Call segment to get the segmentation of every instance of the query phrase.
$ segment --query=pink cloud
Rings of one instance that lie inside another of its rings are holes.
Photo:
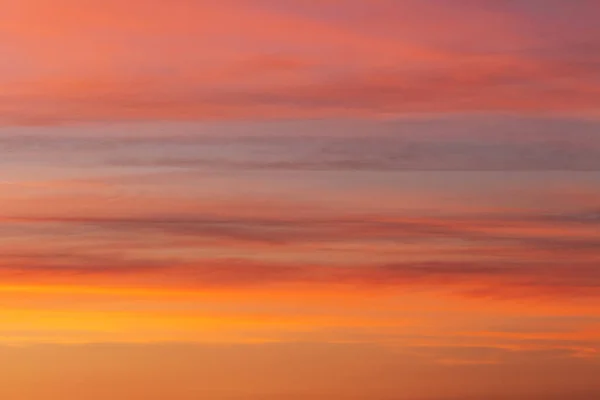
[[[592,112],[600,99],[596,61],[592,51],[574,54],[576,45],[560,44],[555,48],[540,35],[545,24],[523,12],[513,12],[461,2],[457,7],[437,3],[433,12],[420,2],[329,2],[325,4],[288,2],[276,6],[266,3],[227,2],[91,1],[85,7],[71,0],[32,0],[26,2],[11,0],[0,20],[3,31],[1,46],[9,52],[12,64],[0,70],[1,95],[0,112],[4,124],[57,123],[97,120],[190,120],[256,118],[261,119],[336,116],[374,116],[390,113],[475,111],[558,112]],[[352,6],[365,12],[366,17],[359,20]],[[596,35],[587,39],[595,44]]]

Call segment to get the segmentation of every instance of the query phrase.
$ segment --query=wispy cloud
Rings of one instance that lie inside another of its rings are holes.
[[[597,293],[600,282],[600,271],[597,267],[600,243],[594,232],[598,220],[577,215],[474,216],[423,218],[412,217],[311,219],[303,218],[228,218],[208,215],[202,218],[147,217],[143,218],[78,218],[62,217],[5,219],[5,232],[12,225],[16,237],[50,229],[61,234],[77,233],[86,239],[63,244],[65,253],[34,253],[30,244],[23,253],[4,253],[3,272],[18,272],[32,278],[57,274],[107,274],[116,279],[138,272],[144,274],[171,274],[175,281],[213,285],[328,284],[360,285],[389,287],[418,286],[455,290],[475,296],[515,296],[544,295],[589,296]],[[296,251],[303,249],[315,252],[315,261],[275,261],[251,255],[253,248],[287,259]],[[401,261],[410,246],[429,247],[429,261]],[[370,253],[373,260],[384,254],[387,261],[367,261],[353,254],[352,249]],[[234,249],[251,251],[245,256],[236,258],[226,255]],[[330,257],[334,251],[346,256],[332,266]],[[453,261],[462,249],[471,256]],[[212,253],[212,257],[203,256],[200,247]],[[180,253],[172,253],[171,248],[178,248]]]
[[[576,16],[580,24],[562,24],[561,36],[552,35],[551,26],[562,21],[558,12],[533,12],[545,7],[503,7],[494,2],[467,3],[464,7],[449,7],[433,0],[431,7],[439,11],[433,16],[422,3],[346,2],[301,5],[293,1],[280,6],[229,0],[220,5],[204,2],[147,3],[130,0],[126,5],[110,0],[76,11],[72,0],[61,0],[62,7],[44,0],[24,4],[11,0],[2,18],[6,36],[4,43],[18,68],[3,67],[4,93],[0,100],[3,124],[58,124],[88,121],[256,119],[337,116],[376,116],[389,113],[485,111],[596,113],[598,89],[597,27],[587,16],[598,10],[588,2],[577,2],[577,6],[554,5]],[[441,27],[452,30],[452,35],[440,36]],[[363,19],[357,19],[357,10],[362,10]]]
[[[260,400],[438,399],[596,399],[600,353],[600,47],[599,2],[592,0],[103,0],[3,0],[0,15],[0,384],[0,399],[71,399],[75,388],[81,398]]]

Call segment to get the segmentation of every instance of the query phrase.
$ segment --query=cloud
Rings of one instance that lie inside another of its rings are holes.
[[[600,126],[597,121],[565,118],[519,118],[515,116],[469,115],[468,116],[406,119],[386,122],[355,122],[334,121],[292,122],[286,124],[262,123],[244,124],[246,131],[233,123],[197,124],[192,127],[164,126],[164,132],[144,134],[144,126],[120,127],[124,131],[115,135],[84,134],[67,130],[53,135],[44,134],[35,129],[25,132],[8,132],[0,138],[0,143],[9,153],[5,159],[21,162],[24,156],[32,160],[48,159],[57,164],[116,167],[190,170],[308,171],[600,171],[600,140],[596,133]]]
[[[34,282],[82,284],[92,278],[95,285],[126,285],[132,287],[169,287],[181,290],[224,289],[288,287],[331,290],[348,288],[382,291],[389,293],[399,290],[425,290],[480,299],[485,298],[505,299],[524,298],[596,298],[600,287],[600,274],[596,263],[554,263],[464,262],[399,263],[391,265],[361,265],[337,266],[261,263],[248,260],[198,260],[187,264],[135,261],[107,257],[98,260],[79,257],[66,257],[67,262],[58,257],[51,261],[28,260],[20,264],[14,263],[15,258],[10,258],[0,265],[1,274],[7,282]]]
[[[54,254],[43,248],[36,253],[34,245],[26,245],[25,250],[7,251],[0,266],[5,274],[29,277],[59,275],[101,275],[118,281],[122,278],[135,283],[137,273],[142,281],[168,276],[179,286],[260,286],[296,284],[300,285],[351,286],[370,288],[428,288],[459,293],[473,297],[574,296],[595,296],[600,286],[600,270],[597,263],[600,246],[598,237],[589,233],[590,221],[580,224],[579,217],[557,220],[553,217],[492,215],[445,218],[362,219],[358,218],[237,218],[207,215],[203,217],[78,218],[61,217],[4,219],[19,235],[43,232],[48,227],[62,235],[77,234],[84,239],[54,247]],[[402,249],[408,246],[429,249],[427,261],[403,261]],[[294,259],[297,251],[314,252],[312,261]],[[353,244],[361,253],[370,253],[371,261],[350,251]],[[231,256],[232,251],[247,251],[245,256]],[[334,263],[332,258],[337,247],[341,254]]]
[[[580,24],[560,24],[558,36],[549,29],[562,21],[559,13],[537,13],[522,7],[500,7],[497,2],[462,2],[451,7],[437,1],[392,3],[387,1],[365,2],[287,3],[209,2],[141,2],[91,1],[89,7],[78,8],[72,0],[23,2],[11,0],[1,20],[5,34],[3,44],[16,67],[4,66],[0,72],[3,93],[0,97],[0,110],[3,125],[60,124],[91,121],[265,119],[331,117],[374,117],[390,114],[489,111],[530,113],[547,112],[570,113],[595,113],[599,100],[597,51],[600,33],[589,17],[595,6],[578,2],[579,6],[554,6],[576,15]]]
[[[178,217],[170,216],[110,217],[76,217],[60,216],[38,217],[6,217],[3,222],[36,229],[39,224],[57,227],[69,227],[89,229],[105,229],[109,231],[135,233],[144,232],[193,237],[220,237],[242,241],[256,241],[275,245],[299,242],[329,243],[356,240],[362,241],[391,240],[410,242],[414,241],[444,239],[476,243],[496,243],[520,246],[530,249],[567,249],[572,248],[577,250],[594,249],[600,239],[590,234],[589,230],[599,223],[596,210],[590,210],[589,214],[583,211],[572,215],[536,214],[478,214],[431,217],[410,217],[398,215],[364,216],[301,217],[271,216],[254,217],[248,216],[225,216],[214,214]]]
[[[600,171],[600,142],[592,138],[568,141],[536,138],[522,141],[485,138],[478,140],[457,138],[433,140],[411,139],[398,135],[394,136],[351,138],[295,138],[237,143],[238,153],[234,159],[208,153],[196,155],[139,156],[114,157],[109,163],[125,166],[197,169],[296,171],[495,171]],[[239,150],[245,150],[244,154],[239,154]]]

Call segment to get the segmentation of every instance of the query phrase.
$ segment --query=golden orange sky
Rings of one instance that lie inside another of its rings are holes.
[[[0,15],[0,400],[280,400],[591,400],[600,398],[600,30],[600,3],[592,0],[32,0],[3,0]]]

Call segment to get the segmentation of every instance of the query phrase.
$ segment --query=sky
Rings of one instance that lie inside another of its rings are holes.
[[[586,0],[3,0],[0,9],[0,274],[0,398],[4,400],[282,400],[590,400],[600,398],[600,24],[600,1]]]

